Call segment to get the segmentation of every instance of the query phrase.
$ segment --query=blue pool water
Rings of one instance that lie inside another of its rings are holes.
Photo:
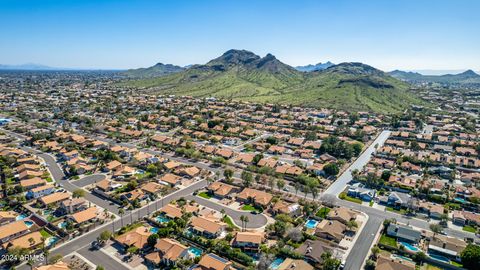
[[[200,257],[202,254],[202,250],[198,248],[194,247],[190,247],[188,250],[189,254],[190,253],[195,257]]]
[[[67,222],[65,221],[61,222],[57,225],[60,229],[62,229],[66,228],[67,224]]]
[[[22,220],[28,217],[27,215],[23,214],[22,214],[16,217],[16,219],[17,221]]]
[[[52,210],[43,210],[43,215],[45,215],[46,216],[51,214],[52,212]]]
[[[463,204],[466,204],[467,202],[464,198],[456,197],[454,200]]]
[[[24,221],[24,222],[26,225],[26,226],[30,228],[30,227],[34,225],[34,222],[30,221],[26,220],[28,221]]]
[[[162,223],[166,223],[170,221],[170,219],[166,217],[159,215],[161,216],[157,216],[155,219],[157,222]]]
[[[45,244],[49,247],[53,245],[59,240],[58,237],[52,236],[54,237],[50,237],[45,240]]]
[[[316,228],[316,227],[318,223],[318,221],[312,219],[308,219],[305,225],[305,226],[310,229]]]
[[[153,233],[157,233],[159,229],[160,228],[155,227],[151,227],[149,231]]]
[[[283,262],[286,259],[281,258],[277,258],[270,264],[269,269],[275,270],[279,268],[279,267]]]
[[[434,254],[429,254],[429,256],[433,259],[444,262],[449,263],[450,261],[450,259],[446,258],[446,257]]]
[[[408,243],[404,242],[398,242],[402,245],[408,250],[411,251],[416,252],[420,251],[418,250],[420,249]]]

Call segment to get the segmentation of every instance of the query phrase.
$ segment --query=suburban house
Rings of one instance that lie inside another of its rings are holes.
[[[26,190],[30,190],[47,184],[47,182],[43,179],[39,177],[35,177],[33,178],[20,181],[20,185]]]
[[[307,262],[303,260],[287,258],[275,269],[280,270],[301,270],[314,270],[314,267]]]
[[[87,207],[87,203],[85,199],[83,198],[70,198],[69,200],[65,200],[60,203],[58,210],[61,214],[72,214],[79,211],[85,210]]]
[[[41,266],[37,267],[33,267],[33,270],[68,270],[70,269],[68,264],[62,261],[60,261],[54,264]]]
[[[39,203],[45,207],[51,205],[55,205],[70,198],[70,195],[67,193],[60,192],[56,192],[42,197],[37,200]]]
[[[228,270],[232,269],[232,262],[217,255],[212,253],[208,253],[210,254],[203,255],[198,264],[192,267],[191,270]]]
[[[243,191],[237,194],[236,199],[242,202],[247,203],[253,203],[262,207],[265,208],[268,206],[273,197],[270,193],[264,192],[259,190],[248,188],[244,188]]]
[[[162,214],[171,219],[180,218],[182,217],[183,213],[182,209],[176,206],[171,204],[168,204],[159,209],[159,210]]]
[[[188,248],[176,240],[168,238],[163,238],[158,240],[155,246],[155,250],[145,256],[145,259],[157,267],[161,264],[170,266],[175,265],[178,260],[188,259],[189,255]]]
[[[466,242],[460,239],[449,237],[442,235],[436,235],[432,237],[431,236],[428,247],[428,252],[431,253],[441,255],[460,262],[460,254],[467,246]]]
[[[81,226],[81,225],[89,222],[93,222],[97,220],[98,212],[97,208],[95,207],[91,207],[84,210],[75,213],[68,217],[74,222],[75,226]]]
[[[27,192],[26,195],[27,198],[34,199],[48,195],[54,192],[55,188],[53,185],[44,185],[32,189]]]
[[[141,249],[147,244],[147,240],[150,235],[152,234],[147,227],[143,226],[139,227],[115,238],[116,241],[121,244],[127,249],[129,247],[134,246],[140,249]]]
[[[274,215],[281,214],[285,214],[294,217],[300,216],[302,212],[302,207],[297,203],[288,203],[284,201],[280,200],[274,204],[270,209],[270,212]]]
[[[315,230],[315,235],[325,239],[334,241],[334,242],[338,243],[342,240],[347,229],[346,225],[336,220],[329,220],[323,219],[317,226]]]
[[[232,240],[231,243],[233,247],[241,248],[243,250],[249,251],[258,252],[260,246],[264,240],[264,236],[263,233],[255,232],[237,232],[235,236]]]
[[[193,217],[191,220],[190,227],[192,231],[200,235],[202,235],[208,238],[217,238],[222,235],[222,234],[225,230],[227,224],[222,222],[221,221],[203,217]]]
[[[347,194],[348,196],[360,198],[362,200],[367,202],[372,200],[375,198],[376,192],[375,190],[367,188],[365,188],[361,185],[353,185],[348,189]]]
[[[16,221],[16,219],[18,215],[18,213],[14,211],[0,211],[0,225],[1,225],[9,223]]]
[[[301,246],[295,250],[297,253],[302,254],[307,262],[309,262],[314,265],[319,265],[324,261],[321,257],[322,254],[328,252],[332,254],[335,248],[327,243],[327,242],[320,240],[313,240],[307,239]]]
[[[41,245],[45,241],[42,237],[41,233],[38,231],[34,232],[32,232],[19,237],[15,239],[9,241],[3,244],[2,246],[4,250],[8,250],[8,248],[15,247],[17,247],[29,249],[33,249]]]
[[[29,232],[29,228],[27,226],[24,221],[20,220],[20,221],[13,222],[6,225],[0,227],[0,244],[2,244],[16,238]]]
[[[235,192],[238,192],[239,188],[235,186],[220,182],[216,181],[218,182],[214,182],[207,187],[207,190],[213,195],[218,198],[221,198],[230,197],[229,195]]]
[[[415,270],[415,263],[405,260],[399,259],[395,259],[388,257],[383,256],[385,255],[381,255],[377,258],[375,270],[394,270],[392,269],[398,270]]]
[[[412,227],[404,225],[390,223],[387,229],[387,235],[397,238],[398,241],[402,241],[410,243],[417,243],[420,241],[421,237],[421,232],[413,229]]]
[[[168,173],[164,175],[158,180],[162,183],[162,182],[173,187],[174,186],[181,184],[182,179],[183,178],[174,174]]]
[[[340,221],[341,223],[346,224],[350,221],[354,221],[357,217],[357,213],[348,209],[344,207],[338,207],[331,210],[327,215],[327,219]]]
[[[406,193],[396,192],[392,192],[388,195],[388,199],[387,203],[390,205],[397,207],[406,207],[411,198],[411,196],[410,195]]]

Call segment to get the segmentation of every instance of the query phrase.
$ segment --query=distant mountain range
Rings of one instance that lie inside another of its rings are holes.
[[[186,68],[170,64],[157,63],[156,65],[147,68],[131,69],[127,70],[121,74],[131,77],[141,77],[145,78],[152,77],[157,77],[183,71]]]
[[[26,63],[28,64],[16,65],[4,65],[0,64],[0,70],[58,70],[61,68],[56,68],[38,64],[30,63]]]
[[[410,72],[395,70],[389,73],[390,75],[398,79],[412,83],[416,84],[423,83],[436,84],[449,86],[470,87],[480,87],[480,75],[471,70],[466,71],[458,74],[434,75],[423,75],[417,72]]]
[[[145,74],[136,74],[143,79],[125,81],[120,85],[139,88],[149,92],[182,95],[188,95],[198,97],[219,97],[225,99],[231,99],[260,102],[277,102],[286,104],[343,109],[348,110],[367,110],[381,112],[395,112],[403,110],[413,104],[423,104],[415,94],[409,91],[409,85],[397,79],[382,71],[361,63],[342,63],[318,70],[307,72],[302,72],[280,61],[271,54],[261,57],[251,52],[244,50],[229,50],[219,57],[214,59],[203,65],[194,65],[181,71],[177,68],[175,72],[158,77],[152,78]]]
[[[313,65],[312,64],[304,66],[296,66],[295,69],[297,69],[299,71],[305,72],[309,72],[323,70],[330,67],[334,65],[336,65],[329,61],[325,63],[320,63]]]

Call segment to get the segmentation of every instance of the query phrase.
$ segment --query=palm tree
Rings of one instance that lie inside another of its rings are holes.
[[[34,263],[33,259],[29,259],[27,262],[27,265],[29,265],[31,270],[33,270],[33,267]]]
[[[124,227],[123,220],[123,216],[125,213],[124,209],[122,207],[118,212],[121,217],[121,226]]]
[[[295,182],[294,184],[295,194],[297,197],[298,193],[298,192],[301,188],[301,184],[299,182]]]
[[[244,226],[245,218],[247,218],[243,215],[240,216],[240,220],[242,223],[242,227],[241,225],[242,228],[242,232],[244,229],[243,230]]]
[[[245,226],[244,224],[245,231],[246,230],[248,222],[249,222],[249,220],[248,216],[245,216],[244,218],[244,222]]]

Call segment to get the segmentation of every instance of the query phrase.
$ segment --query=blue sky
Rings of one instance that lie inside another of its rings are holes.
[[[329,61],[337,63],[348,61],[360,61],[385,70],[400,69],[469,69],[480,70],[480,1],[470,0],[419,0],[368,0],[360,1],[334,0],[312,1],[253,0],[155,1],[104,1],[98,0],[34,1],[0,0],[0,64],[38,63],[58,67],[105,68],[129,68],[149,66],[159,62],[183,65],[206,62],[232,48],[249,50],[261,55],[271,53],[287,64],[298,65]]]

